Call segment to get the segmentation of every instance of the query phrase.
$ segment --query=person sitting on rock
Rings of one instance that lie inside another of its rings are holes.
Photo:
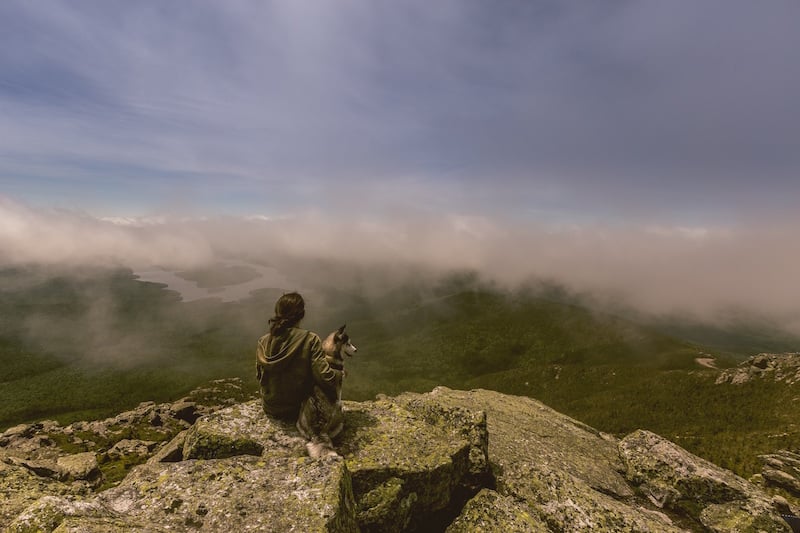
[[[336,402],[337,388],[341,386],[342,371],[331,368],[326,359],[319,336],[313,332],[297,327],[305,315],[305,305],[302,296],[294,291],[280,296],[275,305],[275,316],[269,320],[269,333],[259,339],[257,347],[257,378],[260,383],[263,409],[267,415],[287,422],[296,422],[299,431],[308,440],[307,447],[309,454],[313,457],[337,455],[330,438],[323,430],[327,425],[325,405],[331,405]],[[302,408],[303,416],[298,419]]]

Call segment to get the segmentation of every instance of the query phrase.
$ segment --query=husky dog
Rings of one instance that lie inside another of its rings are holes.
[[[311,457],[332,456],[338,456],[333,447],[332,440],[343,430],[344,420],[341,403],[342,389],[342,382],[338,381],[336,389],[336,398],[332,401],[318,386],[314,386],[312,394],[302,405],[297,423],[297,427],[301,434],[311,441],[307,443],[308,452]],[[345,371],[343,354],[350,357],[358,350],[352,343],[344,325],[337,330],[328,335],[322,343],[322,349],[325,354],[326,360],[331,368],[341,372],[342,378],[346,375]]]

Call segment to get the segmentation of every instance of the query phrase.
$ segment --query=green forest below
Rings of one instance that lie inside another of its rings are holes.
[[[783,383],[756,381],[738,385],[715,385],[717,370],[698,366],[696,357],[713,357],[719,367],[732,366],[758,351],[797,350],[797,339],[764,334],[764,329],[738,328],[726,337],[723,329],[690,323],[643,321],[593,310],[557,291],[505,291],[479,283],[474,277],[460,274],[432,284],[405,285],[367,296],[366,291],[319,289],[307,295],[309,310],[304,326],[323,335],[344,323],[360,352],[346,363],[345,399],[361,400],[408,391],[425,392],[439,385],[463,389],[480,388],[533,397],[604,432],[620,436],[639,428],[649,429],[722,466],[748,477],[760,470],[757,455],[783,448],[800,448],[800,431],[795,422],[798,391]],[[255,393],[254,358],[256,339],[263,334],[280,289],[261,290],[236,303],[209,299],[185,302],[162,285],[137,281],[130,269],[88,270],[67,274],[32,268],[0,270],[0,428],[47,418],[65,422],[109,416],[146,400],[171,401],[209,380],[240,376]]]

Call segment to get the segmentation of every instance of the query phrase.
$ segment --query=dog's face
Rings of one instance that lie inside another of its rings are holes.
[[[334,340],[338,349],[339,349],[348,356],[351,357],[357,352],[357,348],[352,343],[348,334],[344,332],[346,325],[343,325],[336,333]]]

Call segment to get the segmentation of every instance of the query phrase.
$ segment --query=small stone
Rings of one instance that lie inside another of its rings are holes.
[[[151,452],[157,444],[155,441],[147,441],[131,439],[122,439],[115,444],[107,453],[108,457],[112,459],[136,455],[144,457],[149,456]]]
[[[148,463],[169,462],[175,462],[183,460],[183,449],[187,434],[187,430],[184,430],[177,435],[154,454],[148,461]]]
[[[772,505],[776,511],[782,514],[792,514],[792,510],[790,505],[788,501],[783,497],[779,495],[775,495],[772,499]]]
[[[7,463],[22,466],[40,477],[49,478],[54,478],[58,476],[59,470],[55,463],[49,462],[30,460],[21,458],[11,457],[7,459]]]
[[[19,424],[21,425],[14,426],[7,429],[3,432],[2,436],[8,439],[18,437],[28,437],[32,434],[34,430],[33,426],[26,424]]]
[[[98,461],[94,452],[85,452],[77,454],[60,457],[57,461],[57,467],[60,479],[65,480],[85,480],[90,481],[97,480],[101,475],[98,465]]]
[[[193,424],[199,416],[197,409],[197,405],[193,402],[189,402],[181,401],[182,402],[177,402],[171,405],[170,410],[175,418]]]

